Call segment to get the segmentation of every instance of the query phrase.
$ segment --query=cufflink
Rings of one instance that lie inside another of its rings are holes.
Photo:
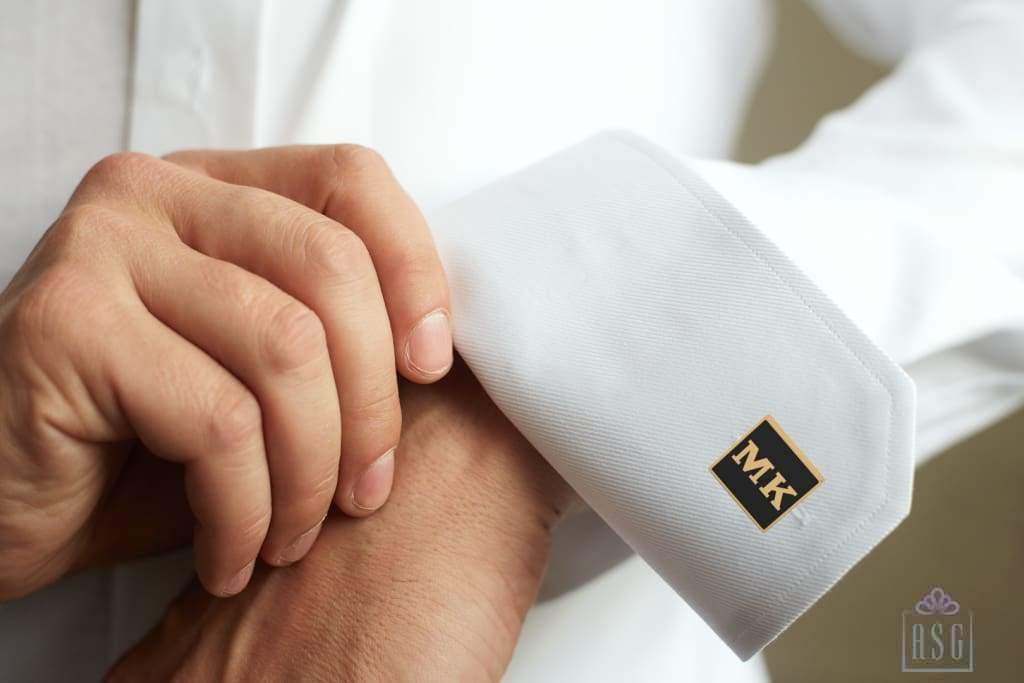
[[[823,482],[824,478],[807,456],[772,416],[768,415],[710,466],[710,471],[740,507],[762,531],[766,531],[787,514],[813,490]]]

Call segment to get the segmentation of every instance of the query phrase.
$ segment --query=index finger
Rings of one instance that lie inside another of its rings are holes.
[[[292,199],[327,216],[351,229],[365,243],[377,273],[393,333],[396,366],[402,375],[413,382],[430,383],[446,375],[452,364],[452,336],[448,286],[426,219],[377,152],[357,145],[329,145],[321,146],[294,146],[245,151],[187,151],[168,155],[166,159],[230,183],[258,187]]]

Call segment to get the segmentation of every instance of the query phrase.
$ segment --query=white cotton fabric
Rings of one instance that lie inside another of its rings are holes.
[[[704,467],[727,446],[660,449],[657,424],[697,418],[675,412],[687,400],[708,414],[725,393],[692,394],[689,376],[667,376],[684,361],[630,328],[586,327],[642,291],[652,294],[641,326],[682,324],[700,288],[678,293],[658,288],[694,280],[677,265],[708,266],[685,254],[669,264],[664,255],[715,225],[688,193],[709,184],[725,201],[708,205],[727,217],[735,206],[790,261],[869,338],[912,377],[917,386],[917,455],[920,461],[1005,415],[1024,399],[1024,230],[1024,128],[1024,5],[1016,0],[813,0],[829,24],[864,53],[895,64],[894,72],[847,109],[825,118],[809,141],[793,153],[756,166],[697,160],[725,158],[770,44],[773,4],[767,0],[581,0],[480,3],[469,0],[217,0],[105,0],[76,8],[67,3],[2,1],[5,21],[0,28],[0,75],[7,97],[0,111],[0,281],[12,275],[94,158],[124,146],[156,154],[183,147],[358,142],[378,148],[418,203],[438,217],[441,242],[447,203],[608,128],[634,130],[683,162],[682,186],[667,181],[672,162],[604,137],[587,144],[592,161],[572,179],[544,170],[571,190],[559,201],[553,186],[533,193],[542,206],[592,203],[565,222],[543,215],[549,230],[521,248],[550,265],[567,236],[593,235],[550,290],[509,281],[510,292],[528,290],[538,311],[503,296],[507,311],[483,311],[514,331],[520,314],[535,337],[591,349],[568,362],[574,376],[528,368],[550,410],[528,409],[528,394],[502,397],[550,457],[591,491],[604,513],[741,653],[753,648],[800,609],[800,601],[755,624],[773,594],[726,595],[711,573],[729,574],[745,548],[707,538],[714,514],[742,514],[714,481],[700,514],[674,520],[665,491],[678,492],[694,465],[670,460],[688,453]],[[552,563],[509,673],[509,680],[596,680],[648,680],[755,681],[766,677],[760,658],[740,664],[654,571],[645,571],[605,522],[586,511],[556,529]],[[149,626],[189,572],[188,557],[85,573],[25,599],[0,605],[0,678],[18,680],[94,679]],[[833,470],[847,476],[846,466],[820,462],[817,427],[775,415],[824,473],[827,481],[766,536],[787,539],[765,563],[794,565],[803,543],[832,521]],[[623,387],[628,400],[652,386],[667,394],[674,382],[678,403],[630,404],[639,448],[620,449],[626,414],[609,400],[605,418],[580,412]],[[637,248],[647,248],[662,270],[649,269],[612,294],[608,278],[579,281],[580,274],[621,252],[634,263]],[[604,291],[593,310],[574,310],[561,329],[590,335],[574,341],[534,327],[570,295],[580,301]],[[706,284],[705,323],[714,326],[736,312],[708,304],[767,281],[717,279]],[[747,429],[721,414],[687,436],[691,444]],[[830,560],[807,566],[807,601],[844,569]],[[797,386],[822,376],[822,359],[808,354],[803,373],[781,384],[796,416]],[[523,255],[476,240],[484,262],[507,269],[523,268]],[[579,425],[589,426],[604,458],[589,472],[579,454]],[[520,348],[490,364],[489,391],[521,379],[507,372]],[[510,221],[540,212],[507,188],[489,194],[510,201]],[[463,280],[454,294],[459,306],[496,288]],[[460,347],[472,352],[471,319],[455,318]],[[657,249],[642,239],[649,220],[670,241]],[[485,229],[502,216],[471,199]],[[775,331],[807,329],[807,321],[786,319]],[[648,460],[667,481],[642,481]],[[624,161],[634,177],[596,165]],[[701,342],[692,332],[677,342],[680,352]],[[866,485],[885,488],[881,472],[870,471]],[[637,342],[608,357],[612,341]],[[737,538],[757,530],[742,517]],[[695,377],[714,370],[708,353]],[[683,539],[701,549],[681,558]],[[836,423],[848,432],[859,413]],[[774,298],[773,314],[791,310]]]
[[[751,657],[808,607],[903,518],[909,509],[913,455],[913,386],[908,377],[864,336],[782,253],[716,193],[675,159],[633,135],[604,134],[470,195],[431,217],[452,288],[457,346],[494,401],[598,514],[688,602],[741,658]],[[774,416],[823,474],[826,482],[809,494],[798,510],[763,533],[709,473],[709,466],[768,414]]]

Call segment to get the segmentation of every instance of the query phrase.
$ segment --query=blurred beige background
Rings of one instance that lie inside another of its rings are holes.
[[[911,517],[765,652],[770,670],[776,681],[902,681],[909,683],[939,679],[990,681],[1024,681],[1024,626],[1024,466],[1024,411],[932,460],[917,472]],[[778,41],[760,88],[753,99],[747,125],[737,143],[736,158],[753,162],[786,150],[805,139],[822,113],[845,106],[886,71],[857,57],[831,36],[802,0],[778,0]],[[940,585],[975,615],[975,673],[900,673],[900,611],[912,607],[933,585]]]

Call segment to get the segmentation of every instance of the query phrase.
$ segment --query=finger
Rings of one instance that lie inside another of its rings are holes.
[[[182,465],[155,457],[135,441],[124,444],[130,452],[117,476],[116,486],[110,491],[102,507],[97,509],[90,534],[91,540],[86,552],[77,564],[81,568],[129,561],[144,557],[165,553],[188,544],[192,538],[194,519],[185,496]]]
[[[118,343],[104,345],[109,351],[104,363],[118,401],[141,441],[156,455],[185,465],[186,494],[196,520],[194,540],[198,575],[208,590],[219,595],[237,594],[247,584],[268,528],[271,514],[270,482],[263,442],[260,408],[254,396],[234,377],[211,358],[156,319],[139,303],[132,322],[119,331]]]
[[[389,494],[393,477],[393,453],[401,427],[391,330],[376,273],[365,246],[350,230],[310,209],[271,192],[224,183],[167,162],[129,154],[98,166],[104,188],[112,185],[138,209],[163,218],[189,246],[215,258],[231,262],[265,278],[312,309],[324,324],[342,415],[342,464],[336,501],[348,514],[365,515],[382,505]],[[154,182],[138,183],[133,178],[143,174]]]
[[[426,221],[409,195],[403,190],[380,155],[369,149],[355,145],[331,145],[323,146],[298,146],[247,151],[221,151],[183,152],[169,158],[231,183],[260,187],[291,198],[349,227],[364,241],[374,263],[387,306],[394,340],[396,364],[403,376],[414,382],[433,382],[446,374],[452,363],[452,338],[447,281]]]
[[[263,279],[230,263],[218,261],[182,245],[175,237],[160,235],[144,250],[132,255],[132,270],[137,290],[147,308],[168,326],[206,352],[245,384],[259,402],[271,481],[273,511],[269,531],[261,553],[265,561],[279,566],[301,560],[315,541],[335,493],[339,468],[341,424],[338,396],[332,374],[323,325],[309,308]]]
[[[192,580],[168,607],[160,623],[155,626],[137,643],[117,660],[104,679],[105,683],[128,682],[146,680],[171,681],[200,636],[211,599],[196,582]]]
[[[374,267],[363,241],[345,227],[304,206],[267,191],[204,179],[201,201],[184,201],[173,207],[173,221],[183,241],[203,253],[220,260],[231,262],[268,280],[309,307],[323,324],[341,410],[342,429],[340,479],[335,500],[349,514],[363,516],[382,506],[390,493],[394,467],[393,453],[402,427],[390,325]]]

